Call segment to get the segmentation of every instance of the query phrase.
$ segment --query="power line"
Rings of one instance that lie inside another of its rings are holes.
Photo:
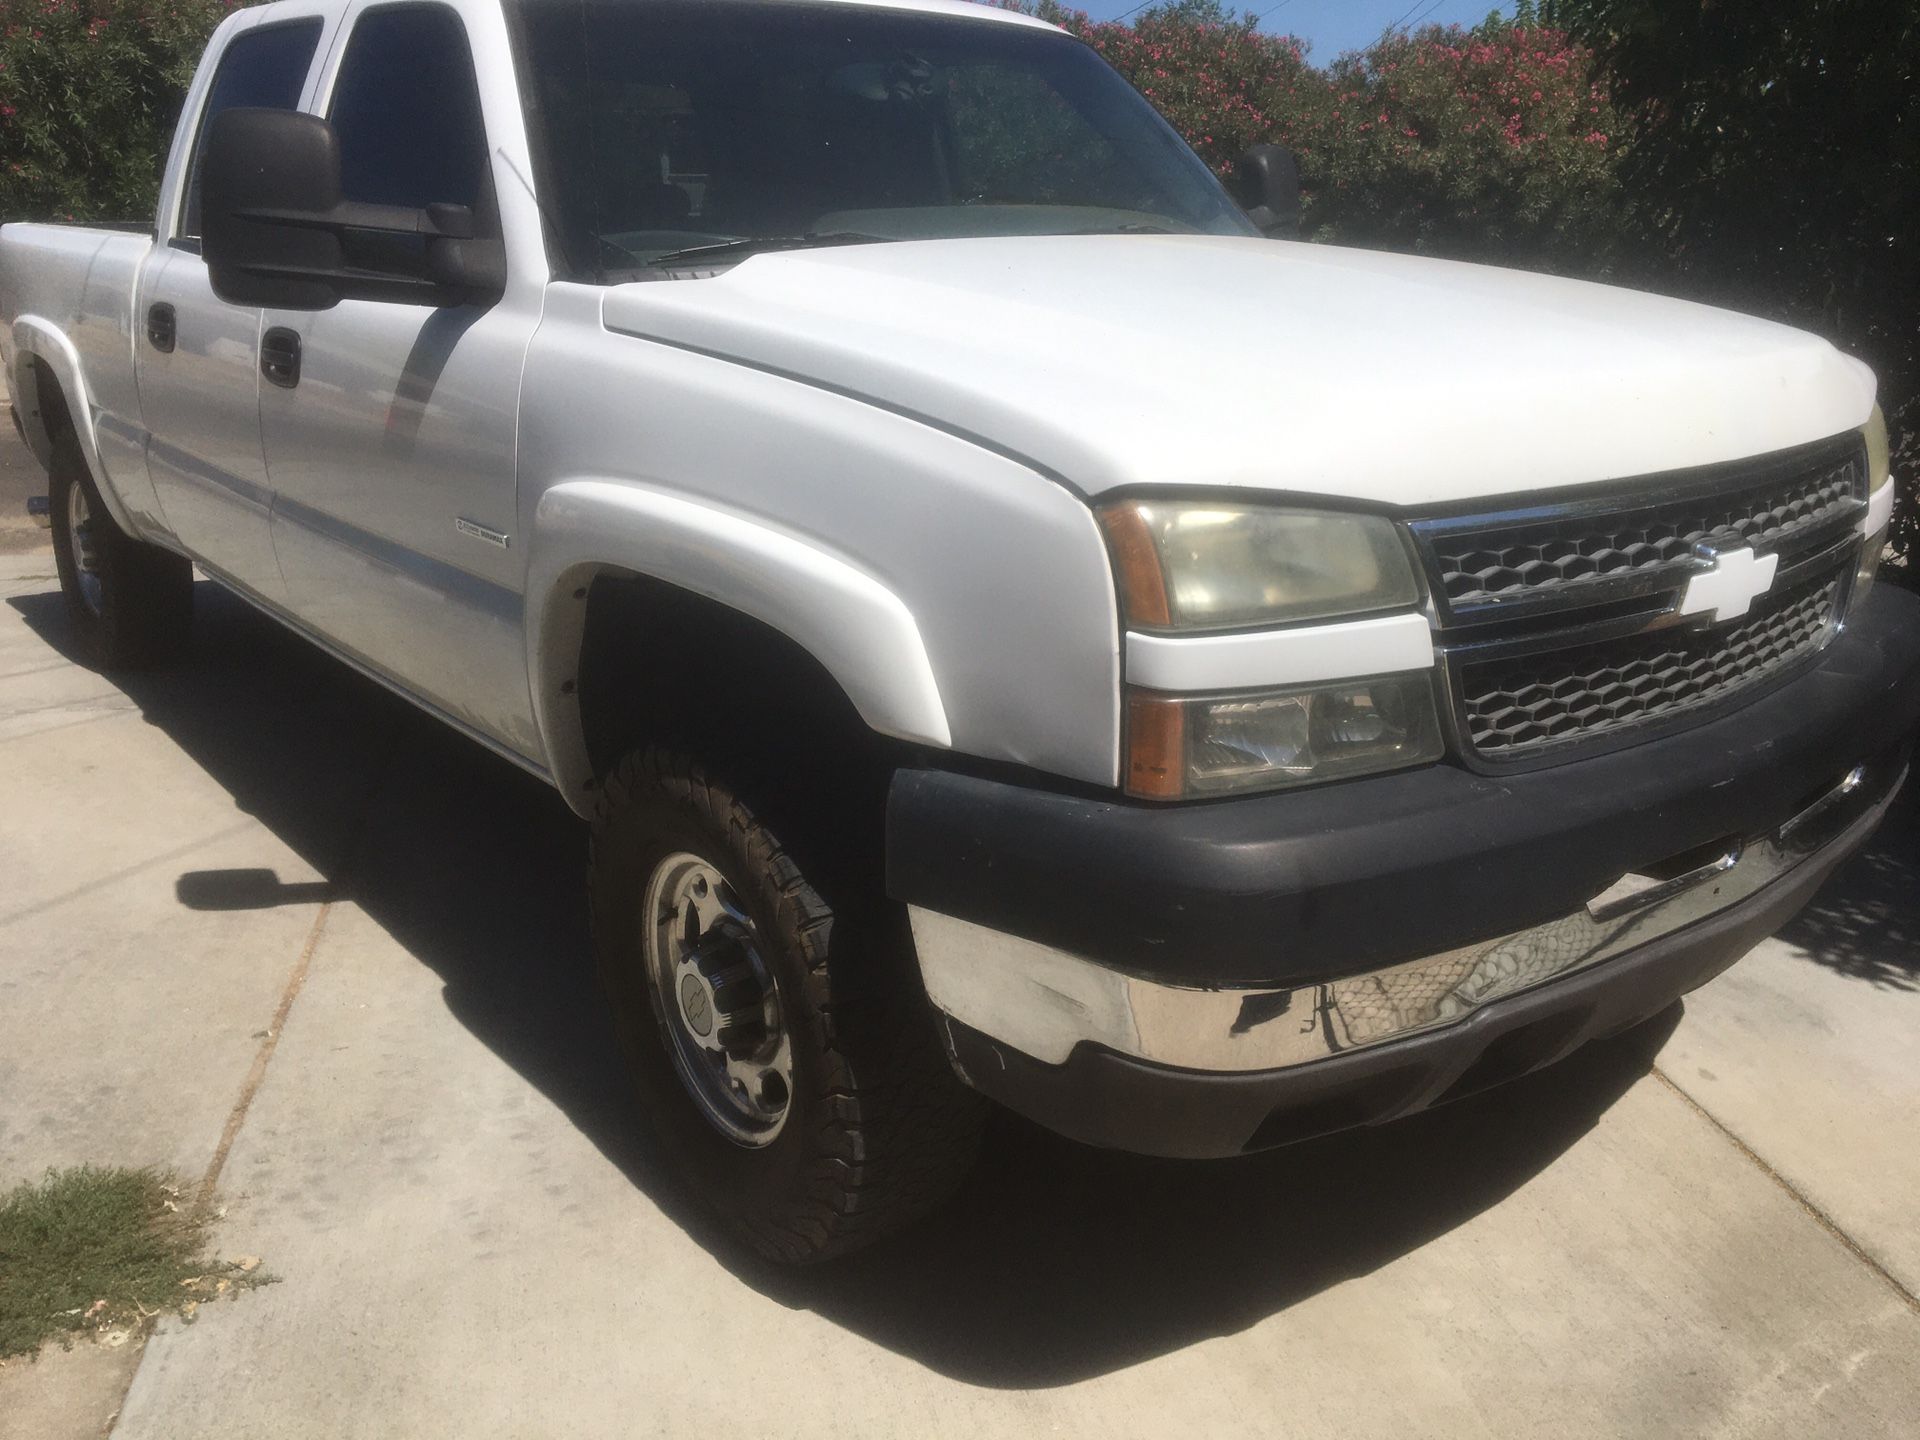
[[[1166,0],[1143,0],[1140,4],[1114,18],[1111,23],[1121,23],[1144,10],[1156,5],[1166,4]],[[1278,0],[1278,3],[1252,17],[1256,22],[1277,10],[1285,7],[1292,0]]]
[[[1388,35],[1401,28],[1404,23],[1422,4],[1424,0],[1413,0],[1413,2],[1403,14],[1384,28],[1382,35]]]
[[[1443,0],[1433,0],[1421,9],[1421,0],[1415,0],[1414,4],[1402,19],[1387,27],[1386,34],[1398,29],[1408,33],[1438,8]]]

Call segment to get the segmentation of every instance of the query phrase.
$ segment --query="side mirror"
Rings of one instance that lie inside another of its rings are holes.
[[[1297,163],[1292,152],[1272,144],[1261,143],[1250,147],[1237,162],[1235,175],[1237,198],[1255,224],[1270,237],[1298,237],[1302,208]]]
[[[495,302],[505,290],[505,257],[501,240],[476,237],[474,216],[467,206],[438,204],[419,209],[352,202],[341,195],[339,138],[325,119],[287,110],[238,107],[220,112],[211,123],[202,160],[202,249],[214,293],[231,304],[301,310],[324,310],[349,297],[434,306]]]

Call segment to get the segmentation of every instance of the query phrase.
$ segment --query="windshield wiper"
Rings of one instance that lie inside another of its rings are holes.
[[[883,243],[887,237],[854,232],[827,232],[790,236],[751,237],[669,251],[646,262],[647,269],[712,260],[743,259],[758,253],[815,248],[864,243]]]

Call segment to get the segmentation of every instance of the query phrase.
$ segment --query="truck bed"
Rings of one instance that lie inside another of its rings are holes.
[[[84,431],[83,448],[102,457],[108,477],[143,466],[138,438],[142,433],[132,347],[134,294],[143,264],[153,247],[150,228],[92,225],[23,223],[0,226],[0,358],[4,358],[6,383],[21,414],[25,435],[44,466],[45,433],[37,422],[37,390],[32,378],[35,363],[47,365],[61,380],[64,393],[74,401],[74,421]],[[104,495],[118,522],[128,524],[116,493]]]

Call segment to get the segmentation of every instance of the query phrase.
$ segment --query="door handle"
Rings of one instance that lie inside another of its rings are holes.
[[[150,306],[146,320],[146,336],[153,348],[163,353],[171,353],[175,349],[177,337],[177,319],[174,306],[163,301]]]
[[[297,332],[285,327],[273,327],[265,332],[261,340],[260,359],[261,372],[269,382],[282,388],[294,388],[299,383],[301,368],[301,341]]]

